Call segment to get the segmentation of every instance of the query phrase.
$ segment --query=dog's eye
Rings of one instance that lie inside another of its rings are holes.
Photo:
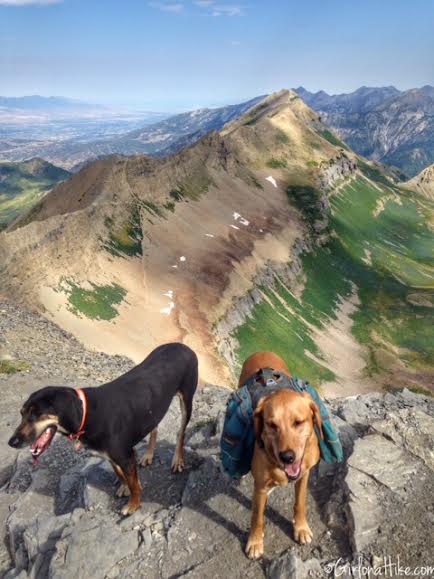
[[[279,429],[278,425],[275,423],[271,421],[272,422],[267,422],[267,425],[271,430],[276,431]]]
[[[297,427],[301,426],[305,421],[303,420],[297,420],[294,422],[294,426]]]

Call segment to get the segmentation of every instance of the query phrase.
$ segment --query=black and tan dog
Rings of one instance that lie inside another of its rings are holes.
[[[43,388],[32,394],[21,409],[22,421],[9,441],[10,446],[18,449],[29,443],[34,460],[40,456],[49,446],[56,432],[77,440],[91,450],[99,453],[109,460],[121,483],[116,496],[130,496],[129,503],[121,510],[125,516],[139,509],[141,489],[137,474],[135,454],[133,447],[150,433],[150,440],[145,454],[140,461],[141,465],[151,464],[157,436],[157,426],[166,413],[174,396],[179,395],[182,414],[182,421],[172,464],[173,472],[182,471],[184,464],[184,438],[186,427],[191,417],[192,403],[198,380],[198,363],[196,354],[188,347],[178,342],[159,346],[139,365],[115,380],[99,387],[76,390],[72,388],[51,386]]]
[[[310,469],[321,459],[317,435],[314,430],[315,421],[321,433],[321,419],[319,410],[308,393],[301,394],[283,388],[259,400],[254,415],[254,421],[256,440],[251,470],[254,480],[254,491],[251,526],[245,553],[254,560],[263,554],[264,546],[264,512],[268,495],[274,487],[286,485],[290,482],[295,482],[295,498],[293,524],[295,539],[302,544],[311,543],[312,535],[306,516],[306,497]],[[243,386],[249,378],[266,367],[290,376],[285,363],[280,357],[271,352],[258,352],[249,357],[244,363],[238,385]]]

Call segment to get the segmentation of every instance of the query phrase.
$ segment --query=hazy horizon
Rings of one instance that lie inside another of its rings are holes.
[[[36,94],[0,94],[0,98],[29,98],[36,97],[64,99],[77,102],[78,104],[99,105],[108,109],[142,112],[157,113],[180,113],[202,108],[217,108],[232,105],[236,105],[253,99],[262,95],[251,95],[236,101],[230,102],[226,99],[221,102],[207,103],[199,103],[195,106],[187,107],[189,106],[171,110],[167,110],[151,108],[146,103],[122,101],[116,102],[106,102],[93,100],[84,96],[80,98],[57,94]],[[420,89],[426,86],[433,86],[426,83],[421,85],[403,89],[394,85],[385,85],[371,86],[361,85],[355,89],[366,88],[371,88],[369,89],[392,87],[402,92],[413,89]],[[291,90],[302,87],[313,94],[324,89],[313,90],[301,85],[291,87],[282,87],[273,92],[279,91],[287,88]],[[341,93],[328,93],[331,97],[339,94],[349,94],[355,91],[352,90]]]
[[[434,4],[428,0],[415,0],[411,4],[406,0],[369,0],[359,4],[335,0],[325,3],[320,0],[308,0],[302,4],[290,0],[259,1],[179,0],[130,0],[126,6],[115,0],[106,0],[103,5],[83,0],[0,0],[0,70],[2,85],[0,92],[6,96],[39,94],[43,96],[60,95],[99,104],[145,108],[149,110],[176,111],[240,102],[284,88],[302,86],[313,92],[324,90],[330,94],[349,93],[362,86],[394,86],[402,90],[434,83],[434,37],[431,24],[434,20]]]

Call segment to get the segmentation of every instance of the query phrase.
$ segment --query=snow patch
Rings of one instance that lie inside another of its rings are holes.
[[[277,183],[274,177],[270,175],[271,176],[266,177],[266,179],[265,180],[270,182],[276,189],[277,187]]]
[[[239,223],[245,226],[247,226],[249,225],[249,221],[243,217],[242,216],[240,213],[236,212],[234,212],[233,215],[233,217],[235,221],[239,221]]]
[[[172,300],[167,308],[160,309],[160,313],[164,315],[170,315],[172,311],[175,307],[175,304]]]

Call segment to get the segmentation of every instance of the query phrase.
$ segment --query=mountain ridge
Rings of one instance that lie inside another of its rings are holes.
[[[56,188],[0,237],[0,276],[5,291],[19,301],[35,305],[90,347],[113,353],[122,353],[138,361],[157,344],[180,339],[199,353],[202,377],[212,383],[231,383],[242,359],[254,349],[272,349],[285,359],[292,372],[322,386],[333,396],[370,390],[390,381],[429,384],[431,377],[428,361],[431,349],[429,333],[432,311],[429,300],[430,267],[427,258],[432,238],[426,224],[432,209],[428,200],[399,188],[381,169],[357,156],[327,128],[297,94],[286,90],[269,96],[218,132],[213,132],[174,155],[160,159],[145,157],[114,157],[93,163]]]
[[[307,104],[319,112],[326,123],[354,150],[364,156],[388,165],[396,166],[412,177],[434,161],[434,87],[426,85],[420,88],[399,91],[393,87],[365,87],[348,94],[338,95],[328,95],[324,92],[311,93],[302,87],[298,89]]]
[[[94,322],[79,312],[77,317],[70,301],[80,295],[80,288],[122,287],[135,307],[131,309],[121,299],[124,322],[116,314],[116,325],[136,326],[130,317],[143,320],[144,327],[159,328],[156,335],[149,335],[146,344],[156,344],[164,340],[184,337],[201,355],[204,373],[207,378],[228,378],[227,372],[214,353],[212,325],[225,310],[227,302],[251,285],[257,269],[269,259],[271,245],[278,261],[287,261],[297,233],[302,231],[303,225],[295,209],[288,205],[286,192],[266,179],[272,172],[277,182],[281,171],[279,154],[291,146],[294,152],[283,169],[297,172],[311,157],[310,149],[305,150],[305,138],[317,143],[316,155],[319,163],[339,156],[339,150],[306,125],[306,120],[316,124],[316,115],[293,93],[284,90],[249,110],[226,135],[211,133],[174,156],[161,159],[141,157],[107,159],[93,163],[56,188],[8,232],[0,242],[2,275],[12,291],[14,270],[26,269],[26,279],[15,297],[26,302],[40,303],[52,316],[85,340],[95,340]],[[114,335],[109,321],[97,324],[101,329],[98,345],[112,337],[111,352],[123,347]],[[135,331],[131,354],[136,359],[142,357],[144,337]],[[36,243],[43,267],[34,268],[35,260],[30,258]],[[169,315],[159,313],[172,301],[177,305]],[[71,247],[80,257],[79,262],[71,263]],[[274,122],[285,126],[291,133],[272,128]],[[273,148],[278,158],[268,158],[267,150]],[[238,223],[233,214],[240,214],[245,221]],[[173,291],[173,299],[163,295]]]
[[[201,109],[179,114],[141,128],[126,132],[121,135],[108,139],[101,138],[83,143],[78,140],[71,140],[65,139],[59,142],[51,140],[47,143],[36,144],[38,154],[49,161],[75,172],[93,160],[115,154],[129,155],[144,154],[151,154],[155,156],[162,156],[172,154],[198,140],[207,133],[213,130],[219,130],[224,124],[245,112],[264,97],[259,96],[241,103],[213,109]],[[21,157],[26,149],[20,142],[15,147],[6,142],[4,147],[0,147],[0,154],[9,158]],[[32,155],[35,147],[31,147]]]

